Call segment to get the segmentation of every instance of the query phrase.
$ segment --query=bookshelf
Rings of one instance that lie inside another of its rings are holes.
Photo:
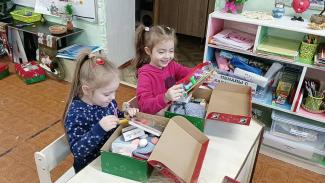
[[[292,104],[287,103],[283,104],[276,104],[272,103],[272,91],[268,90],[265,94],[265,96],[259,99],[253,97],[252,104],[278,111],[284,112],[288,114],[298,116],[307,121],[311,120],[318,124],[325,125],[325,113],[319,114],[310,113],[301,108],[296,113],[295,104],[298,102],[299,94],[302,89],[304,79],[311,77],[320,79],[325,84],[325,67],[321,67],[316,65],[311,65],[303,63],[299,57],[295,58],[284,58],[272,54],[262,53],[258,51],[258,47],[262,42],[266,36],[272,36],[284,38],[300,42],[305,34],[310,34],[320,36],[322,41],[325,37],[325,30],[313,30],[308,28],[308,21],[303,22],[295,21],[291,21],[289,16],[285,16],[280,19],[267,20],[251,19],[239,14],[224,13],[220,11],[215,11],[209,15],[204,56],[204,61],[216,62],[216,58],[215,54],[216,50],[223,50],[250,57],[259,59],[269,63],[278,62],[286,66],[299,69],[298,81],[295,83],[297,84],[295,92],[292,94],[293,98]],[[246,50],[239,49],[219,43],[211,43],[212,36],[227,28],[233,29],[252,34],[255,36],[255,40],[253,48]],[[324,175],[325,175],[325,166],[319,164],[311,161],[267,145],[262,145],[261,150],[262,153],[270,156]]]

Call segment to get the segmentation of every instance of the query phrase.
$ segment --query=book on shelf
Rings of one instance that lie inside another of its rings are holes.
[[[266,53],[290,59],[297,60],[299,52],[300,42],[284,38],[282,38],[271,36],[266,36],[262,41],[257,47],[257,51],[258,51],[265,54]]]
[[[218,45],[225,45],[229,47],[232,47],[237,49],[248,50],[252,48],[254,44],[255,38],[255,36],[251,34],[236,30],[230,29],[225,29],[223,30],[212,37],[213,39],[210,40],[211,43]]]
[[[92,54],[93,53],[94,53],[101,50],[102,49],[98,46],[82,45],[77,44],[73,44],[73,45],[63,48],[59,50],[58,51],[56,57],[61,58],[69,59],[73,60],[77,58],[77,57],[81,51],[86,50],[90,50]]]

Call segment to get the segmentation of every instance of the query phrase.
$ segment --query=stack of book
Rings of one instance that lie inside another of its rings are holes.
[[[248,50],[252,48],[254,44],[255,38],[255,36],[254,35],[243,32],[237,30],[229,29],[225,29],[215,35],[213,37],[210,42],[213,44],[230,47],[243,50]]]

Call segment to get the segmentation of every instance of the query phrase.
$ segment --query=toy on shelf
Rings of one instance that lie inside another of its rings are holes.
[[[45,71],[34,61],[31,61],[31,62],[20,64],[15,64],[15,69],[20,78],[27,84],[30,84],[42,81],[46,79],[45,75]]]
[[[283,0],[276,0],[275,3],[275,7],[272,11],[272,16],[275,18],[280,18],[285,14],[285,10],[284,5],[285,5]]]
[[[198,65],[185,77],[176,83],[179,84],[183,84],[184,89],[186,93],[187,94],[192,93],[190,92],[194,91],[194,88],[198,87],[203,84],[204,80],[206,80],[212,74],[214,70],[211,64],[212,63],[206,62]]]
[[[310,4],[309,0],[293,0],[292,3],[292,7],[297,15],[290,19],[294,21],[296,20],[301,21],[303,22],[304,21],[302,17],[299,15],[297,14],[300,14],[307,10],[309,8]]]
[[[309,26],[310,28],[315,29],[323,29],[325,26],[325,16],[323,16],[323,14],[325,10],[325,2],[324,0],[324,5],[323,9],[320,14],[313,14],[310,19],[311,24],[310,22]]]
[[[292,100],[290,96],[293,95],[292,92],[295,91],[296,86],[298,78],[299,72],[301,72],[297,69],[288,67],[285,67],[284,66],[282,75],[278,83],[274,94],[274,98],[273,102],[280,104],[291,103],[292,101],[290,100]]]

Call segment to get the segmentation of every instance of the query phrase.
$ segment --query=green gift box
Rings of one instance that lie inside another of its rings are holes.
[[[145,119],[155,126],[165,126],[165,128],[148,160],[141,160],[111,152],[110,149],[112,142],[121,135],[123,126],[119,126],[104,145],[101,150],[101,165],[102,171],[108,173],[141,182],[148,182],[148,181],[154,166],[163,175],[172,179],[176,182],[194,182],[198,179],[205,155],[209,141],[209,139],[186,119],[180,116],[177,116],[170,119],[159,116],[151,115],[143,113],[137,113],[137,119]]]

